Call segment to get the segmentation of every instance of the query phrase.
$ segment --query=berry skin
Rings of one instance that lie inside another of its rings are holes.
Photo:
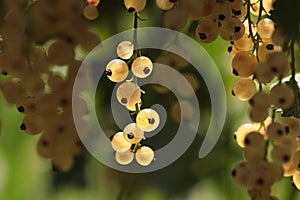
[[[248,51],[238,52],[233,58],[232,63],[234,74],[245,78],[250,76],[254,74],[257,63],[258,63],[256,58],[255,55]]]
[[[121,58],[127,60],[125,59],[130,59],[133,54],[134,49],[134,45],[129,41],[122,41],[122,42],[118,44],[117,48],[116,52],[117,50],[117,55]]]
[[[123,132],[119,132],[114,135],[112,140],[111,143],[113,149],[118,152],[124,152],[130,149],[131,145],[132,144],[128,142],[125,138]]]
[[[271,152],[271,154],[273,162],[280,164],[288,163],[290,161],[291,157],[291,153],[290,149],[287,148],[283,146],[275,145]]]
[[[125,7],[127,8],[128,12],[139,12],[143,10],[145,8],[146,4],[146,0],[124,0]]]
[[[160,120],[160,118],[158,114],[155,110],[151,109],[147,108],[149,109],[144,109],[139,112],[136,117],[136,123],[138,127],[142,130],[146,132],[150,132],[154,130],[158,127]]]
[[[252,185],[253,179],[251,175],[251,170],[248,163],[246,162],[241,162],[237,164],[236,164],[233,169],[232,172],[232,176],[234,181],[239,185],[247,187]]]
[[[257,27],[257,32],[261,38],[265,39],[269,39],[271,38],[273,33],[275,29],[274,23],[271,19],[267,18],[263,18],[265,19],[262,19],[258,22]]]
[[[151,60],[147,57],[145,56],[141,56],[137,58],[133,61],[131,68],[134,75],[140,78],[144,78],[148,77],[151,73],[153,69],[153,64]]]
[[[186,13],[185,13],[180,9],[173,9],[168,11],[167,10],[164,14],[163,19],[163,27],[178,31],[182,31],[185,27],[187,22],[187,17]]]
[[[250,101],[251,106],[257,109],[260,109],[265,110],[269,108],[270,104],[270,98],[269,94],[266,93],[261,91],[257,93],[256,93]]]
[[[262,109],[254,107],[251,107],[250,110],[250,115],[249,113],[250,119],[254,122],[263,122],[268,116],[268,110],[266,109]]]
[[[275,52],[270,54],[266,62],[268,65],[270,69],[274,74],[275,75],[282,77],[288,75],[288,74],[290,70],[289,61],[287,56],[282,52]]]
[[[300,136],[300,119],[299,119],[295,117],[287,117],[289,118],[284,118],[283,125],[284,123],[284,129],[286,130],[286,134],[290,137],[295,137],[293,138]]]
[[[86,5],[86,6],[83,11],[83,15],[86,19],[90,20],[94,20],[99,16],[99,12],[98,11],[97,6],[96,6],[93,4],[90,4]]]
[[[129,71],[127,64],[122,60],[118,59],[114,59],[108,63],[106,67],[105,73],[108,78],[113,82],[120,82],[126,79],[128,75],[128,71]]]
[[[283,84],[277,84],[271,89],[270,94],[270,99],[272,104],[279,108],[286,109],[293,105],[294,99],[294,94],[292,90],[287,86]]]
[[[116,152],[115,154],[115,158],[118,163],[122,165],[126,165],[130,164],[133,160],[134,159],[134,155],[133,152],[132,152],[129,150],[122,152]]]
[[[281,138],[285,135],[285,131],[283,126],[280,123],[274,122],[272,123],[271,123],[267,129],[267,134],[271,140],[276,140]]]
[[[293,155],[292,161],[295,169],[299,172],[300,172],[300,150],[296,151]]]
[[[214,21],[207,20],[206,21],[200,22],[196,28],[195,33],[199,40],[206,43],[209,43],[217,39],[218,35],[219,35],[219,31],[217,23],[212,22]]]
[[[144,146],[140,148],[136,151],[135,156],[137,163],[143,166],[147,166],[151,164],[151,163],[154,159],[154,154],[153,150],[150,147]]]
[[[138,127],[135,123],[131,123],[129,124],[124,128],[123,133],[124,137],[126,140],[127,141],[132,144],[135,144],[141,141],[144,137],[144,131],[143,131],[140,129]]]
[[[270,82],[274,79],[275,75],[271,67],[268,63],[264,62],[259,62],[256,67],[255,72],[255,77],[260,83],[265,84],[269,83]]]
[[[121,104],[127,107],[135,106],[135,104],[140,102],[141,96],[141,92],[139,87],[135,84],[131,82],[125,82],[121,84],[120,84],[116,92],[117,99],[119,102]]]
[[[255,83],[252,79],[248,78],[241,78],[234,82],[232,93],[238,98],[238,99],[242,101],[246,101],[250,99],[255,95],[256,91],[256,87]]]
[[[220,31],[219,33],[222,38],[227,41],[234,41],[239,39],[242,38],[245,32],[245,28],[244,24],[238,19],[233,17],[223,21],[221,27],[220,26]]]
[[[169,1],[171,0],[156,0],[156,4],[160,9],[165,10],[169,10],[173,8],[175,4],[176,3]]]

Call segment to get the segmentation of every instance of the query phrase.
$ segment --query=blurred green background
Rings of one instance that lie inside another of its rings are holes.
[[[136,200],[237,200],[248,199],[245,189],[235,184],[231,177],[231,170],[234,164],[242,160],[242,151],[233,139],[233,133],[240,124],[249,121],[247,114],[248,104],[239,101],[231,95],[231,87],[236,78],[231,73],[231,61],[226,49],[230,44],[219,38],[211,44],[201,44],[214,60],[222,75],[226,89],[227,99],[227,115],[225,127],[217,144],[211,153],[201,161],[198,157],[198,153],[202,140],[202,135],[197,136],[193,144],[183,156],[171,165],[161,170],[145,174],[130,174],[116,171],[105,166],[93,158],[88,152],[84,152],[77,158],[74,169],[67,173],[52,171],[51,162],[39,157],[36,150],[36,144],[39,136],[30,136],[22,132],[19,128],[23,116],[17,112],[16,108],[5,103],[4,98],[0,94],[0,121],[2,125],[0,139],[0,199],[7,200],[75,200],[79,199],[90,200],[98,199],[102,200],[119,200],[123,199]],[[89,24],[104,40],[114,34],[133,28],[132,14],[128,13],[122,4],[121,0],[101,1],[99,8],[99,18]],[[291,186],[291,178],[286,178],[280,182],[274,185],[272,193],[283,200],[295,200],[300,199],[299,192]],[[140,14],[148,19],[139,23],[139,27],[161,26],[161,16],[163,12],[157,8],[153,1],[148,1],[147,8]],[[204,110],[201,116],[204,123],[209,123],[209,98],[200,99],[202,103],[200,107]],[[108,100],[104,94],[99,96],[99,109],[107,110],[105,106]],[[194,29],[197,23],[189,23],[190,28],[184,32],[194,38]],[[154,103],[158,94],[154,92],[148,104]],[[109,117],[99,120],[103,124],[110,123]],[[107,82],[103,85],[108,87],[107,91],[111,90],[113,85]],[[203,84],[200,79],[200,89],[206,90]]]

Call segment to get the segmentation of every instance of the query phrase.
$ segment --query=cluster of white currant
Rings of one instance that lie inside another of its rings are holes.
[[[73,165],[73,158],[82,150],[82,145],[77,133],[73,120],[72,109],[72,93],[73,85],[77,72],[81,65],[81,61],[76,60],[77,52],[78,48],[89,51],[95,47],[100,41],[98,36],[94,33],[89,31],[87,23],[82,16],[82,11],[84,7],[84,2],[75,0],[59,1],[42,0],[36,1],[18,0],[20,1],[4,1],[5,18],[1,19],[0,28],[1,42],[0,63],[0,67],[4,76],[4,80],[1,84],[0,88],[7,102],[16,106],[19,112],[25,114],[20,129],[31,135],[42,134],[37,145],[38,153],[45,158],[51,159],[54,167],[61,171],[69,171]],[[75,103],[82,109],[78,111],[83,117],[88,111],[88,106],[84,100],[79,100]],[[83,118],[80,123],[88,130],[87,126]],[[86,78],[82,73],[79,78],[83,80]],[[85,90],[83,84],[81,90]]]
[[[299,177],[297,165],[299,165],[299,153],[297,153],[299,148],[300,120],[294,117],[282,117],[277,115],[288,109],[297,107],[295,100],[295,93],[292,88],[281,80],[288,75],[293,67],[292,62],[287,53],[282,50],[281,46],[288,42],[280,29],[275,28],[275,24],[270,18],[262,18],[262,15],[268,16],[269,12],[272,8],[273,1],[258,1],[254,3],[250,1],[245,1],[246,11],[244,19],[245,33],[241,38],[232,42],[232,46],[228,48],[230,54],[233,58],[232,63],[233,74],[240,78],[234,82],[232,94],[242,101],[249,101],[251,106],[249,110],[249,117],[253,123],[242,124],[235,133],[235,138],[237,142],[243,149],[243,155],[245,160],[237,164],[232,171],[232,175],[234,179],[238,184],[247,188],[250,199],[278,199],[275,197],[271,196],[271,187],[273,183],[280,180],[284,176],[293,176],[294,183],[300,189]],[[253,15],[257,16],[257,22],[253,23]],[[291,80],[295,82],[294,75],[294,70],[292,70],[292,76]]]
[[[118,44],[116,51],[119,58],[118,59],[114,59],[108,63],[105,72],[106,76],[112,81],[117,83],[122,82],[118,87],[116,94],[118,102],[128,109],[129,111],[133,111],[136,116],[136,122],[128,124],[121,132],[116,133],[113,137],[111,142],[112,148],[116,151],[115,158],[118,163],[124,165],[131,163],[135,154],[136,162],[143,166],[147,166],[154,160],[154,152],[149,146],[142,146],[140,142],[145,139],[144,132],[149,132],[153,131],[158,127],[160,120],[158,113],[154,109],[147,108],[140,110],[141,104],[142,104],[141,97],[142,92],[140,88],[137,84],[137,78],[145,78],[149,76],[153,69],[153,63],[147,56],[138,56],[134,48],[134,44],[128,41],[123,41]],[[134,77],[130,80],[123,81],[128,77],[129,71],[128,65],[125,61],[131,62],[131,70]]]

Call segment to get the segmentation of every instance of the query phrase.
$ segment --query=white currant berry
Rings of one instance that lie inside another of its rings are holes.
[[[140,78],[144,78],[148,77],[151,73],[153,69],[153,64],[151,60],[147,57],[145,56],[141,56],[137,58],[133,61],[133,62],[131,66],[132,71],[134,75]]]
[[[120,58],[125,59],[130,59],[133,54],[134,49],[134,45],[129,41],[123,41],[119,43],[117,47],[117,54]]]
[[[111,81],[116,82],[120,82],[127,78],[129,72],[128,65],[122,60],[118,59],[114,59],[108,63],[106,67],[105,73],[106,75]]]
[[[151,164],[151,163],[154,159],[154,152],[150,147],[144,146],[140,148],[136,151],[135,156],[137,163],[143,166],[147,166]]]
[[[130,149],[130,148],[132,144],[127,141],[124,136],[124,133],[123,132],[119,132],[114,135],[112,140],[111,143],[113,149],[118,152],[124,152]]]
[[[138,127],[142,130],[146,132],[150,132],[154,130],[158,127],[160,120],[160,118],[158,114],[155,110],[148,108],[146,109],[144,109],[139,112],[136,117],[136,123]]]
[[[118,163],[122,165],[127,165],[131,163],[133,161],[134,157],[134,153],[132,151],[128,150],[127,151],[121,152],[116,152],[115,154],[115,158]]]

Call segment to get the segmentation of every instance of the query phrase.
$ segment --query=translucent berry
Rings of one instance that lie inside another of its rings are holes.
[[[240,100],[245,101],[246,101],[250,99],[255,95],[256,91],[256,86],[253,80],[249,78],[241,78],[234,82],[232,93]]]
[[[105,73],[106,75],[111,81],[116,82],[120,82],[127,78],[129,69],[128,68],[127,64],[122,60],[118,59],[114,59],[108,63],[106,67]]]
[[[196,35],[200,41],[207,43],[211,42],[217,39],[218,35],[219,35],[219,31],[217,23],[215,23],[209,20],[205,20],[207,21],[200,22],[196,28],[195,32],[196,34]]]
[[[144,78],[148,77],[151,73],[153,69],[153,64],[151,60],[147,57],[145,56],[141,56],[137,58],[133,61],[131,68],[134,75],[140,78]]]
[[[291,107],[294,101],[294,94],[292,90],[287,86],[283,84],[277,84],[271,89],[270,93],[270,97],[271,103],[277,107],[284,109]]]
[[[125,7],[126,7],[129,12],[139,12],[143,10],[145,8],[146,4],[146,0],[124,0]]]
[[[131,123],[129,124],[124,128],[123,133],[124,136],[127,141],[132,144],[135,144],[141,141],[144,137],[144,131],[143,131],[139,128],[138,127],[136,124],[137,123]]]
[[[121,104],[125,106],[130,107],[134,105],[140,101],[141,97],[141,91],[139,87],[134,83],[130,82],[125,82],[121,84],[120,84],[116,92],[117,99],[119,102]]]
[[[154,152],[150,147],[144,146],[140,148],[136,151],[135,156],[137,163],[143,166],[147,166],[150,165],[154,158]]]
[[[257,63],[258,63],[256,58],[255,55],[248,51],[242,51],[244,52],[240,52],[235,55],[232,61],[233,73],[241,77],[248,77],[254,74]]]
[[[144,109],[139,112],[136,117],[136,123],[138,127],[144,131],[149,132],[153,131],[154,130],[158,127],[160,120],[160,118],[158,114],[155,110],[148,108],[146,109]]]
[[[127,151],[121,152],[116,152],[115,154],[115,158],[118,163],[122,165],[127,165],[131,163],[133,161],[134,157],[134,153],[132,151],[128,150]]]
[[[175,3],[169,0],[156,0],[156,4],[160,9],[165,10],[169,10],[173,8],[175,4]]]
[[[132,144],[128,142],[125,138],[123,132],[119,132],[114,135],[112,140],[111,143],[113,149],[118,152],[124,152],[130,149],[131,145]]]
[[[92,4],[87,4],[89,5],[86,5],[83,11],[83,15],[86,19],[91,20],[95,20],[99,15],[99,13],[96,5]]]
[[[125,59],[130,59],[133,54],[134,49],[134,45],[129,41],[122,41],[122,42],[118,44],[117,49],[117,54],[120,58]]]

